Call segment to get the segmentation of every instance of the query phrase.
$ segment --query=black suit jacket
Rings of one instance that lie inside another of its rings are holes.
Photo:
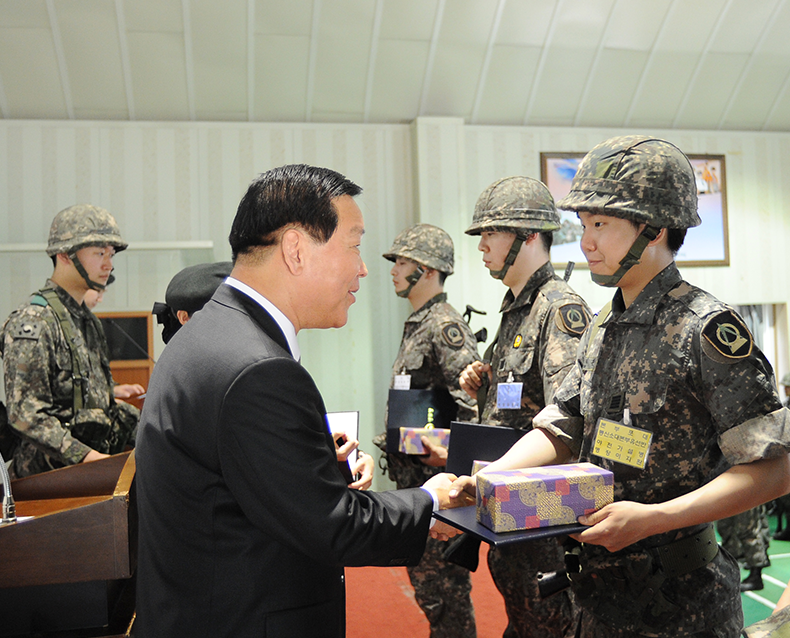
[[[290,638],[318,637],[337,638],[345,635],[345,600],[343,566],[416,564],[423,552],[432,509],[431,495],[419,489],[372,493],[349,490],[340,474],[321,396],[309,374],[290,354],[284,335],[270,315],[248,296],[223,283],[208,304],[173,337],[154,369],[142,415],[136,450],[139,545],[136,637],[260,636]]]

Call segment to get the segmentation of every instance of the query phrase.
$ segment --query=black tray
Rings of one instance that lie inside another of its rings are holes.
[[[579,523],[501,533],[496,533],[479,523],[476,517],[476,506],[471,506],[442,510],[432,513],[435,518],[471,535],[480,540],[494,546],[501,546],[552,537],[566,535],[582,531],[588,527]]]

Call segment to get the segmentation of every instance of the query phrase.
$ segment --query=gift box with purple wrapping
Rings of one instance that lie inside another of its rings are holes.
[[[476,475],[477,489],[477,520],[486,527],[497,533],[576,523],[580,515],[592,513],[613,501],[613,474],[588,462],[517,470],[481,473]]]
[[[443,428],[422,428],[400,427],[400,444],[399,451],[406,454],[418,455],[427,454],[420,437],[425,436],[433,443],[447,448],[449,444],[451,430]]]

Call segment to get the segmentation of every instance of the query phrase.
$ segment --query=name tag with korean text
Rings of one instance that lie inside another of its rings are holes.
[[[592,454],[609,460],[642,469],[646,465],[653,434],[651,432],[615,421],[601,418],[597,422],[593,445]]]

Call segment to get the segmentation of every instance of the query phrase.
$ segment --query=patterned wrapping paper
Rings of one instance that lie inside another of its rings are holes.
[[[590,463],[579,463],[477,474],[477,521],[496,533],[577,523],[577,517],[597,510],[613,501],[613,474]]]
[[[492,462],[488,461],[476,460],[473,463],[471,474],[472,476],[484,468],[488,466]]]
[[[451,430],[443,428],[420,428],[400,427],[400,446],[399,451],[406,454],[419,455],[427,453],[421,441],[421,436],[426,436],[431,442],[448,448],[449,444]]]

